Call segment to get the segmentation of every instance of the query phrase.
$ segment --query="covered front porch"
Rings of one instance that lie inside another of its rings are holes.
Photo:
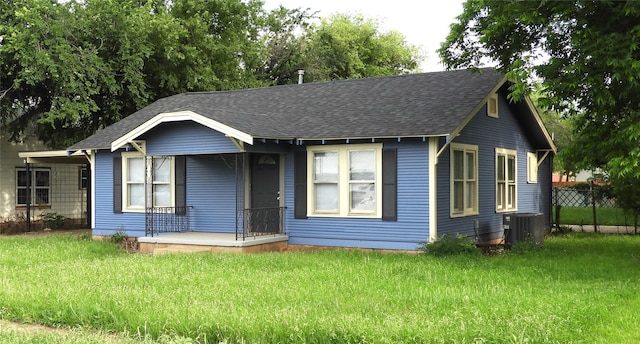
[[[175,161],[184,160],[184,167],[176,168],[176,175],[185,174],[181,178],[186,186],[184,196],[176,197],[184,200],[183,205],[167,207],[162,206],[147,206],[144,211],[144,236],[139,236],[138,241],[141,253],[198,252],[251,252],[280,251],[286,248],[288,238],[285,234],[285,212],[284,201],[280,196],[283,174],[282,154],[266,153],[242,153],[230,154],[175,156]],[[147,204],[154,204],[153,187],[153,180],[148,180],[145,186],[146,192]],[[149,156],[150,163],[144,164],[152,169],[154,156]]]
[[[190,217],[194,207],[189,206],[185,207],[147,207],[145,214],[145,236],[137,239],[141,253],[151,253],[156,254],[176,252],[240,252],[247,253],[256,252],[279,251],[286,249],[288,238],[285,234],[284,225],[285,207],[277,207],[253,208],[240,209],[236,211],[235,232],[224,232],[198,231],[193,229]]]

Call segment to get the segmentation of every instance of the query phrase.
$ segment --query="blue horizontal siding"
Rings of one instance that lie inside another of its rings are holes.
[[[208,154],[238,152],[238,149],[229,138],[219,132],[192,121],[178,122],[162,123],[145,134],[141,139],[146,140],[148,155],[179,155]]]
[[[93,235],[111,235],[118,231],[124,231],[127,236],[134,237],[144,236],[145,224],[145,220],[144,213],[132,213],[128,212],[122,213],[113,213],[113,157],[120,157],[120,152],[112,153],[105,151],[98,151],[95,158],[95,226],[93,229]]]
[[[526,128],[522,128],[517,118],[518,114],[513,112],[503,94],[499,95],[499,119],[486,116],[486,107],[480,110],[452,142],[469,144],[478,146],[479,215],[454,218],[450,218],[450,150],[446,148],[438,160],[438,177],[437,181],[438,193],[438,237],[447,233],[453,233],[470,235],[474,234],[473,226],[475,220],[479,221],[480,232],[502,234],[502,213],[496,212],[495,157],[495,149],[500,148],[513,150],[517,151],[517,212],[547,212],[544,205],[547,183],[527,183],[527,152],[534,152],[535,148],[526,136]],[[545,171],[541,170],[539,175],[543,175]]]
[[[191,225],[193,230],[204,232],[235,233],[236,195],[235,162],[234,156],[210,155],[201,156],[187,156],[187,204],[193,206],[191,214]],[[240,200],[242,206],[242,188],[239,192]]]
[[[194,207],[190,210],[191,227],[194,231],[235,233],[236,195],[235,160],[233,155],[202,155],[187,157],[186,187],[187,205]],[[100,151],[96,156],[96,182],[95,227],[93,231],[95,235],[111,235],[120,230],[125,231],[128,236],[133,237],[144,236],[145,228],[145,214],[128,212],[118,213],[113,213],[113,157],[120,157],[120,152],[110,153],[106,151]],[[242,204],[242,191],[240,191],[240,204]]]
[[[379,219],[355,218],[332,218],[312,217],[305,219],[293,219],[294,198],[293,171],[293,154],[288,154],[285,159],[286,203],[286,226],[290,244],[370,248],[381,249],[396,249],[407,250],[416,249],[420,242],[428,241],[429,232],[428,227],[429,220],[428,207],[429,192],[428,183],[428,144],[424,142],[408,142],[385,144],[384,148],[397,148],[397,179],[398,221],[383,221]]]

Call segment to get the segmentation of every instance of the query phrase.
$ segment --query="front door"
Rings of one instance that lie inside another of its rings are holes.
[[[275,233],[279,232],[280,220],[280,203],[279,199],[280,195],[279,179],[279,155],[275,154],[251,154],[251,209],[249,212],[249,227],[253,233]]]

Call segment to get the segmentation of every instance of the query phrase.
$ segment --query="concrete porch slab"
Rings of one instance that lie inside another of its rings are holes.
[[[137,238],[141,253],[152,253],[187,252],[235,252],[244,253],[278,251],[283,251],[287,249],[288,235],[276,235],[252,237],[246,238],[244,241],[235,239],[235,234],[231,233],[186,232],[184,233],[169,233],[151,237],[141,237]]]

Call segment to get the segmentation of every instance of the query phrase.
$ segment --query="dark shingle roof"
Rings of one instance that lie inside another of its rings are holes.
[[[189,110],[246,133],[256,138],[311,139],[401,137],[417,137],[449,134],[466,118],[504,78],[492,69],[483,69],[481,73],[463,70],[313,83],[231,91],[193,93],[179,94],[159,100],[72,146],[68,150],[109,148],[112,142],[160,113]]]

